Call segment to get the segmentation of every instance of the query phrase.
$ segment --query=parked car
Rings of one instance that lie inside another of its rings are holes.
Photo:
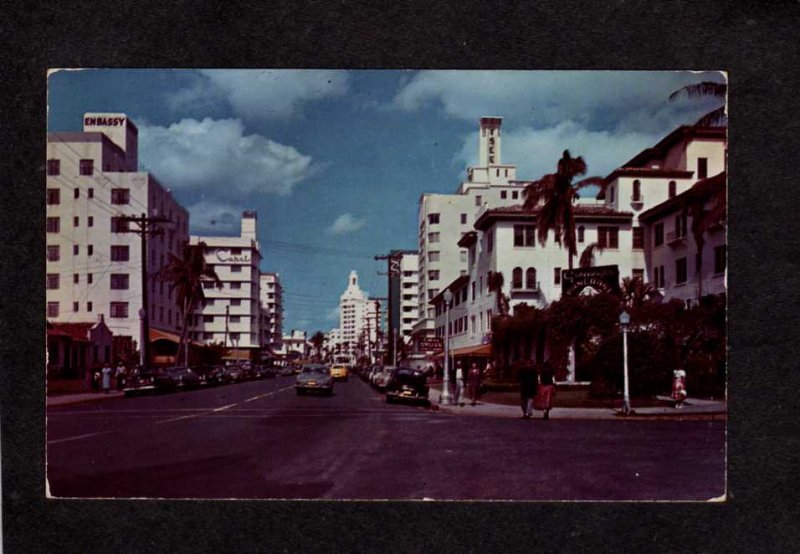
[[[288,376],[293,374],[294,373],[292,368],[287,366],[285,367],[284,367],[279,371],[279,375],[282,376]]]
[[[342,364],[335,364],[330,367],[330,374],[333,379],[338,380],[347,381],[349,372],[347,366]]]
[[[155,378],[160,368],[153,367],[145,368],[140,366],[129,371],[124,392],[125,396],[131,396],[156,391]]]
[[[309,364],[302,367],[301,371],[296,378],[295,387],[297,395],[302,395],[308,392],[319,391],[331,395],[333,394],[333,379],[327,367],[321,364]]]
[[[239,382],[245,379],[241,368],[234,366],[230,366],[225,368],[224,367],[225,379],[228,383],[232,383]]]
[[[224,372],[224,368],[217,366],[198,366],[191,369],[198,377],[200,385],[207,386],[214,386],[222,384],[226,381],[223,379]]]
[[[426,376],[424,371],[417,369],[402,367],[398,367],[393,373],[385,388],[386,394],[386,402],[390,403],[396,400],[402,400],[428,403],[429,389],[426,383]]]
[[[384,392],[395,370],[395,367],[387,366],[378,372],[374,378],[373,384],[379,391]]]
[[[195,388],[200,386],[200,380],[197,374],[189,368],[185,367],[169,367],[158,372],[155,377],[154,382],[157,390],[168,391],[172,391],[187,388],[185,389]]]

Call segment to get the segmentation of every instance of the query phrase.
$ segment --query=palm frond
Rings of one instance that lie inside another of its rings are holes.
[[[697,98],[708,97],[725,98],[727,94],[727,84],[708,81],[687,85],[677,90],[670,94],[669,100],[673,101],[682,96],[692,99]]]
[[[579,268],[588,268],[593,266],[595,262],[595,254],[603,251],[598,242],[593,242],[586,247],[581,254],[579,261]]]
[[[695,123],[695,127],[705,127],[722,126],[726,124],[727,120],[727,116],[724,104],[703,116]]]

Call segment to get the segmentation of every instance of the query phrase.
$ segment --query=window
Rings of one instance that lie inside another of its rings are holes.
[[[490,229],[487,233],[487,241],[486,239],[487,245],[487,249],[488,253],[493,251],[493,233]]]
[[[654,246],[661,246],[664,242],[664,228],[663,223],[657,223],[654,227]]]
[[[52,318],[57,317],[58,317],[59,313],[59,303],[57,302],[48,302],[47,305],[47,316]]]
[[[687,280],[687,260],[685,257],[675,260],[676,284],[684,284]]]
[[[59,287],[59,274],[47,274],[46,281],[46,288],[49,290],[57,290]]]
[[[428,256],[429,263],[430,262],[438,262],[440,259],[440,252],[438,251],[429,251]]]
[[[481,206],[482,204],[482,196],[478,195],[475,199],[475,205],[477,206]]]
[[[92,246],[91,244],[87,246],[87,254],[88,256],[92,256],[93,254],[93,244]]]
[[[60,160],[56,159],[48,159],[47,162],[47,175],[56,176],[60,174]]]
[[[73,245],[73,255],[75,256],[79,255],[79,245],[75,244],[77,245]]]
[[[633,183],[632,201],[637,202],[641,201],[641,184],[639,180],[634,180]]]
[[[93,227],[93,216],[89,216],[87,219],[87,226],[89,227]]]
[[[507,197],[507,191],[503,190],[500,193],[501,199],[506,199]]]
[[[432,213],[428,215],[428,223],[431,224],[439,224],[440,220],[440,214],[438,213]]]
[[[512,191],[512,199],[518,199],[519,195],[518,191]]]
[[[79,282],[79,275],[78,273],[74,273],[73,276],[73,282],[74,284],[78,284]]]
[[[512,276],[512,288],[517,289],[522,289],[522,270],[519,266],[513,269]]]
[[[653,269],[653,281],[654,285],[658,288],[660,285],[659,276],[660,278],[659,272],[659,268],[660,267],[656,266]]]
[[[129,189],[119,188],[111,189],[111,204],[121,205],[130,203],[130,198]]]
[[[110,288],[113,290],[129,290],[129,274],[110,274]]]
[[[675,196],[676,196],[676,182],[671,180],[668,184],[668,197],[671,198]]]
[[[88,284],[92,284],[93,282],[93,275],[92,273],[88,273],[87,276],[87,282]]]
[[[78,216],[74,216],[73,219],[73,227],[79,227],[79,225],[80,221]]]
[[[73,312],[78,312],[79,310],[79,302],[73,302]]]
[[[242,271],[242,266],[240,265],[235,265],[231,266],[231,272],[234,273],[241,273]]]
[[[60,233],[60,218],[56,217],[48,217],[46,220],[46,229],[48,233]]]
[[[46,202],[47,205],[56,205],[60,204],[60,189],[52,188],[47,189]]]
[[[79,163],[79,171],[80,175],[88,176],[93,175],[93,160],[89,159],[81,159]]]
[[[47,245],[47,261],[51,261],[55,262],[60,260],[60,249],[58,245]]]
[[[612,185],[610,188],[609,186],[608,193],[609,203],[613,203],[614,201],[614,188]]]
[[[212,315],[204,315],[203,318],[203,322],[206,323],[213,323],[214,319],[214,316]]]
[[[231,306],[241,306],[241,299],[232,299],[230,303]]]
[[[87,302],[87,312],[92,312],[93,310],[93,303],[91,302]]]
[[[235,315],[234,316],[230,316],[230,322],[233,323],[240,323],[241,319],[241,316]]]
[[[726,269],[726,245],[721,245],[714,248],[714,273],[718,274],[723,273]]]
[[[471,300],[474,301],[476,297],[476,283],[473,281],[471,284]]]
[[[213,333],[211,332],[203,332],[203,340],[212,340],[213,338]]]
[[[579,226],[577,230],[577,239],[579,243],[583,243],[585,239],[585,230],[584,226]]]
[[[536,272],[535,268],[528,268],[526,271],[525,284],[525,288],[529,290],[534,290],[538,288],[536,284]]]
[[[466,250],[461,250],[460,253],[460,260],[462,263],[466,263],[468,260],[468,254]]]
[[[561,283],[561,269],[560,267],[556,267],[555,269],[554,267],[554,284],[556,285],[560,285]]]
[[[428,241],[431,243],[438,243],[440,239],[440,235],[439,232],[430,232],[432,233],[428,233]]]
[[[110,317],[115,318],[128,318],[128,302],[110,302]]]
[[[676,237],[682,237],[686,236],[687,232],[687,218],[686,214],[680,215],[680,214],[675,216],[675,233]]]
[[[439,292],[438,289],[428,289],[428,299],[429,301],[433,299],[438,293]]]
[[[637,280],[644,282],[644,270],[642,269],[632,269],[632,279]]]
[[[535,225],[514,225],[514,247],[531,247],[535,246]]]
[[[129,245],[111,245],[111,261],[129,261]]]
[[[230,288],[233,290],[237,290],[241,289],[241,283],[239,282],[233,282],[230,284]]]
[[[94,189],[92,188],[88,188],[87,193],[88,198],[90,199],[94,197]]]
[[[615,249],[619,247],[618,242],[618,227],[608,227],[600,226],[598,229],[598,245],[600,249]]]
[[[428,277],[431,281],[440,279],[439,278],[439,270],[430,270],[428,273]]]
[[[111,217],[111,233],[118,233],[125,232],[129,229],[127,220],[121,217]]]
[[[641,227],[633,227],[632,232],[632,249],[644,249],[644,229]]]
[[[698,173],[697,178],[699,179],[703,179],[707,177],[708,167],[708,158],[698,158],[697,173]]]

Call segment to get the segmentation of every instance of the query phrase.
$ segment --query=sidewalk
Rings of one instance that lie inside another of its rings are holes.
[[[68,405],[93,401],[106,400],[114,398],[119,398],[124,396],[124,392],[118,391],[113,391],[107,394],[100,392],[91,392],[50,396],[46,397],[46,405],[47,407]]]
[[[703,416],[725,416],[727,412],[726,402],[687,398],[682,408],[675,408],[671,406],[634,408],[632,414],[626,417],[621,415],[617,410],[609,408],[565,408],[556,407],[550,410],[550,419],[560,419],[583,420],[589,419],[612,420],[683,418],[688,416],[692,417]],[[431,408],[450,414],[470,416],[480,416],[521,419],[522,415],[520,406],[516,406],[487,403],[479,401],[476,406],[472,406],[467,401],[464,406],[452,405],[440,405],[439,400],[441,389],[431,387],[430,392]],[[544,413],[540,411],[534,411],[533,419],[541,419]],[[668,397],[656,397],[661,400],[669,400]]]

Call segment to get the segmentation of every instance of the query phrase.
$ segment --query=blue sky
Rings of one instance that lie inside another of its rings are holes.
[[[280,273],[285,292],[285,329],[328,330],[337,325],[335,310],[351,269],[358,271],[362,287],[374,296],[386,296],[385,264],[372,258],[393,249],[416,249],[418,198],[424,192],[453,192],[464,178],[466,166],[477,161],[477,124],[482,114],[503,116],[503,163],[517,163],[519,179],[534,179],[551,171],[564,148],[585,158],[591,175],[605,175],[681,124],[692,123],[714,106],[714,101],[666,100],[671,92],[690,82],[724,79],[720,73],[655,72],[499,71],[125,70],[54,71],[48,79],[48,131],[79,131],[84,112],[125,112],[140,129],[140,169],[151,171],[189,211],[192,234],[223,235],[238,234],[241,210],[257,209],[264,270]]]

